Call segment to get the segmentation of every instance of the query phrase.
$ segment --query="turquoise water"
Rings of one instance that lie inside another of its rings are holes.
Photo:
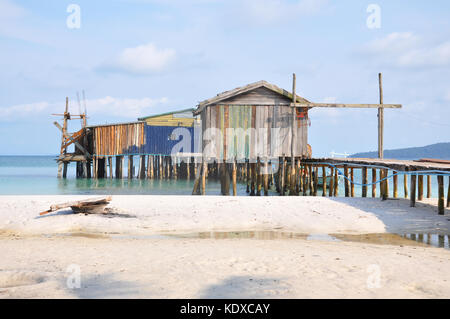
[[[46,195],[69,194],[97,194],[102,195],[106,194],[119,195],[148,194],[146,195],[191,195],[193,187],[194,180],[185,180],[133,179],[79,179],[75,178],[76,174],[75,164],[69,164],[68,170],[67,179],[57,179],[57,164],[54,156],[0,156],[0,195]],[[206,192],[207,195],[220,195],[220,182],[211,179],[207,181]],[[238,184],[237,189],[238,195],[247,195],[246,190],[246,185]],[[269,195],[276,195],[275,191],[271,191]]]
[[[75,164],[69,164],[67,179],[60,179],[56,178],[57,170],[57,164],[54,156],[0,156],[0,195],[40,195],[71,194],[143,194],[166,195],[191,195],[193,187],[193,180],[188,180],[130,179],[75,179]],[[220,182],[211,179],[207,181],[206,195],[220,195]],[[432,175],[432,197],[437,197],[437,178]],[[246,195],[246,185],[237,183],[237,195]],[[403,198],[403,175],[398,178],[399,184],[398,195]],[[356,182],[361,182],[361,169],[354,169],[354,177]],[[344,196],[344,180],[340,176],[339,189],[339,196]],[[355,186],[355,196],[361,196],[361,186]],[[391,178],[389,189],[392,197],[393,184]],[[368,169],[368,180],[371,181],[371,170]],[[368,196],[371,197],[371,186],[368,186]],[[275,191],[271,190],[269,195],[278,195]],[[448,177],[445,177],[445,186],[448,182]],[[377,184],[377,196],[379,193],[379,189]],[[323,194],[320,189],[318,195]],[[423,183],[426,185],[426,176]],[[426,188],[424,192],[426,197]]]

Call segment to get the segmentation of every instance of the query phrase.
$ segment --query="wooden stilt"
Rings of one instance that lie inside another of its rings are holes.
[[[61,161],[58,162],[58,167],[57,178],[62,178],[63,174],[63,162]]]
[[[120,179],[123,178],[122,172],[123,162],[123,156],[116,156],[115,161],[116,159],[116,164],[115,168],[116,170],[115,175],[116,179]]]
[[[201,191],[202,195],[205,195],[206,193],[206,185],[207,167],[207,163],[205,159],[203,159],[202,166],[202,175],[201,173],[202,179],[202,184]]]
[[[246,160],[245,167],[246,171],[245,176],[246,174],[246,184],[247,182],[246,188],[246,192],[248,193],[250,192],[251,176],[251,171],[250,164],[248,160]]]
[[[133,177],[133,157],[134,156],[130,155],[128,157],[128,179],[132,179]]]
[[[339,192],[339,184],[338,173],[339,173],[338,169],[335,169],[334,182],[334,190],[333,194],[336,198],[338,196]]]
[[[97,171],[98,163],[98,158],[95,156],[93,160],[93,175],[96,180],[98,177],[98,169]]]
[[[431,182],[431,176],[429,175],[427,175],[427,198],[431,198],[432,189]]]
[[[376,197],[376,186],[378,186],[374,183],[377,181],[377,170],[374,168],[372,168],[372,196],[373,198]]]
[[[412,174],[410,177],[410,205],[411,207],[415,207],[416,199],[416,174]]]
[[[345,197],[349,197],[349,190],[350,192],[349,188],[350,184],[348,180],[348,166],[346,165],[344,165],[344,179],[345,193]]]
[[[257,158],[256,175],[256,184],[257,182],[256,189],[256,196],[261,196],[262,179],[261,170],[261,162],[259,157]]]
[[[408,175],[406,174],[403,175],[404,191],[404,198],[407,199],[408,197]],[[405,168],[405,171],[408,171],[408,168]]]
[[[314,175],[313,179],[314,177],[313,186],[314,190],[313,192],[313,196],[317,196],[318,188],[318,167],[316,166],[314,166],[313,172],[314,170]]]
[[[382,200],[386,200],[388,197],[389,192],[389,188],[388,185],[389,185],[387,177],[388,177],[388,170],[386,169],[385,169],[381,171],[383,171],[383,178],[386,178],[383,182]]]
[[[193,188],[192,195],[199,195],[200,193],[200,179],[201,181],[200,171],[199,173],[196,167],[197,166],[196,162],[193,162],[194,170],[196,172],[195,175],[194,185]]]
[[[423,191],[424,187],[423,186],[423,175],[418,175],[418,200],[421,201],[423,200]]]
[[[448,185],[447,198],[447,202],[446,206],[449,207],[450,207],[450,177],[449,175],[448,181]],[[450,236],[449,238],[449,246],[450,244]]]
[[[269,182],[269,164],[267,158],[266,159],[264,162],[264,195],[267,196],[268,196]]]
[[[398,172],[397,171],[393,171],[393,196],[394,198],[398,198],[398,174],[397,176]]]
[[[355,197],[355,192],[354,175],[354,169],[352,166],[350,169],[350,178],[351,182],[350,187],[350,195],[351,197]]]
[[[233,196],[236,196],[237,194],[237,179],[236,162],[236,158],[233,162],[232,167],[232,180]]]
[[[113,160],[112,156],[110,156],[108,157],[109,173],[109,178],[112,179],[113,177]]]
[[[323,189],[322,196],[326,196],[327,190],[327,184],[326,167],[324,166],[322,166],[322,178],[323,182],[322,180]]]
[[[335,196],[334,195],[334,170],[335,170],[332,166],[330,169],[330,182],[329,193],[329,197]]]
[[[63,165],[63,171],[62,176],[63,178],[67,178],[68,163],[66,162],[64,162]]]
[[[283,154],[281,161],[281,176],[280,191],[281,191],[280,195],[284,196],[285,194],[285,170],[286,172],[285,165],[286,167],[285,158]]]
[[[438,184],[438,211],[439,215],[444,215],[445,210],[444,203],[445,198],[444,193],[444,176],[440,175],[437,176]]]
[[[362,170],[362,197],[367,197],[367,183],[368,185],[367,167],[363,167]]]

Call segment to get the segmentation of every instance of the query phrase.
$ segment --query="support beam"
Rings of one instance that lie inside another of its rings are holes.
[[[416,179],[417,175],[416,174],[412,174],[410,177],[410,207],[415,207],[416,199]]]
[[[383,157],[383,141],[384,121],[384,111],[383,107],[379,107],[378,110],[378,158],[382,159]],[[382,106],[383,102],[383,97],[382,78],[382,74],[380,73],[378,74],[379,80],[379,91],[380,103]]]
[[[437,176],[438,184],[438,211],[439,215],[444,215],[445,210],[444,203],[445,196],[444,195],[444,176],[440,175]]]

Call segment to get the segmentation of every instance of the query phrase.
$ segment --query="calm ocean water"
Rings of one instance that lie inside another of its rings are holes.
[[[54,156],[0,156],[0,195],[45,195],[68,194],[143,194],[166,195],[191,195],[194,180],[163,180],[115,179],[75,179],[75,164],[69,165],[67,180],[56,178],[57,170],[57,164]],[[220,195],[220,182],[213,180],[208,180],[206,189],[207,195]],[[437,184],[436,177],[432,176],[432,183],[433,197],[437,197]],[[238,195],[247,195],[245,185],[237,184]],[[403,178],[399,175],[399,196],[403,196]],[[361,170],[355,170],[355,181],[361,182]],[[340,179],[339,196],[344,196],[344,184]],[[355,186],[356,196],[361,196],[361,187]],[[272,189],[269,195],[278,195]],[[392,181],[390,181],[390,191],[392,195]],[[370,169],[368,180],[371,180]],[[369,197],[371,191],[369,186]]]
[[[46,195],[69,194],[112,194],[131,195],[138,194],[161,195],[191,195],[193,187],[194,180],[172,180],[146,179],[142,180],[136,179],[87,179],[75,179],[75,164],[70,164],[68,170],[68,179],[57,179],[57,164],[54,156],[0,156],[0,195]],[[208,180],[206,190],[207,195],[220,195],[220,184],[218,181]],[[242,184],[237,184],[238,195],[246,195],[246,186]],[[275,195],[275,191],[270,194]]]

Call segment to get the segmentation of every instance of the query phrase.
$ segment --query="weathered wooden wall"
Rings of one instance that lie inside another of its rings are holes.
[[[137,122],[135,123],[117,124],[97,126],[93,127],[93,135],[94,155],[101,156],[117,155],[138,154],[143,153],[145,141],[144,126],[144,122]]]
[[[284,155],[288,157],[291,153],[292,119],[292,108],[285,105],[220,105],[207,106],[202,112],[203,131],[204,137],[204,154],[207,158],[226,159],[234,158],[255,160],[259,157],[276,158]],[[302,118],[297,117],[295,127],[297,134],[294,144],[294,156],[307,156],[307,140],[308,120],[306,116]],[[226,129],[233,128],[233,132]]]

